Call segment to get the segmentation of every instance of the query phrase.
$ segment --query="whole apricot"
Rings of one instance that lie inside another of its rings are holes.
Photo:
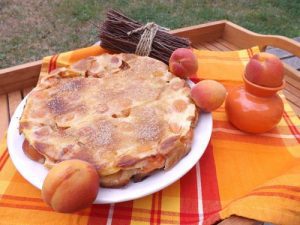
[[[280,59],[276,56],[268,53],[263,52],[261,53],[255,54],[250,60],[246,67],[245,72],[245,78],[251,82],[255,84],[267,87],[277,87],[282,85],[284,74],[284,68],[283,64]]]
[[[192,88],[191,93],[191,97],[195,103],[202,111],[206,112],[210,112],[217,109],[218,108],[222,105],[225,99],[227,93],[225,87],[220,83],[216,81],[212,80],[204,80],[199,82]]]
[[[177,76],[181,78],[187,78],[193,75],[197,72],[198,68],[198,63],[197,58],[191,49],[183,48],[177,48],[172,54],[169,60],[169,66],[170,72]]]
[[[99,178],[98,174],[96,170],[92,165],[87,162],[79,160],[73,159],[75,160],[67,160],[59,163],[52,168],[49,172],[43,184],[42,191],[42,197],[46,203],[52,207],[55,211],[67,213],[74,212],[81,209],[85,208],[92,204],[96,197],[99,189]]]

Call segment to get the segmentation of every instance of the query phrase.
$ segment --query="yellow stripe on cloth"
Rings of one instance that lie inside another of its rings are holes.
[[[10,183],[10,182],[16,171],[9,157],[9,154],[6,145],[6,133],[0,143],[0,165],[3,165],[0,174],[0,195],[4,194],[6,190]]]

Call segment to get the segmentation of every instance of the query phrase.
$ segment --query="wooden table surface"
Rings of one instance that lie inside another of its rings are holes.
[[[266,52],[268,52],[272,54],[277,55],[282,61],[291,66],[299,71],[300,71],[300,58],[297,57],[288,52],[278,48],[268,47],[266,50]],[[300,42],[300,37],[295,37],[297,38],[292,38],[295,40],[299,42]]]

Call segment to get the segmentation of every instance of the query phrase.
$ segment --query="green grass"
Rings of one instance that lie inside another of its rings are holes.
[[[238,1],[222,0],[217,1],[215,0],[188,0],[184,1],[174,0],[133,1],[117,0],[110,1],[98,0],[6,0],[0,0],[0,68],[4,68],[26,62],[39,59],[47,55],[87,46],[92,44],[98,40],[98,30],[97,26],[105,17],[106,10],[110,8],[119,9],[129,16],[142,22],[146,22],[153,21],[161,25],[172,29],[187,26],[223,19],[229,20],[255,32],[267,34],[276,34],[291,37],[300,36],[300,0],[294,0],[289,1],[281,0],[242,0]]]

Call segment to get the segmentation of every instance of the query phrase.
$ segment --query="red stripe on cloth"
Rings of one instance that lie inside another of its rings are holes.
[[[107,223],[108,216],[109,212],[110,205],[109,204],[101,205],[95,204],[91,206],[91,209],[87,225],[103,225]]]
[[[154,221],[155,223],[156,213],[156,203],[157,193],[153,193],[155,194],[152,194],[152,204],[150,214],[150,224],[155,224]]]
[[[132,215],[133,201],[129,201],[127,202],[119,203],[115,204],[114,208],[114,212],[112,220],[112,225],[128,225],[131,223]]]
[[[4,159],[8,154],[8,150],[6,149],[3,153],[0,158],[0,165]]]
[[[55,56],[52,56],[49,63],[48,72],[49,74],[52,70],[56,69],[56,61],[58,57],[58,55],[53,55]]]
[[[162,196],[162,191],[159,191],[158,194],[158,202],[157,217],[157,223],[155,224],[160,224],[161,222],[161,210]]]
[[[213,223],[220,219],[219,213],[217,212],[221,210],[221,208],[220,199],[217,178],[215,162],[213,152],[213,147],[211,143],[210,142],[205,152],[200,161],[201,184],[202,188],[203,209],[204,215],[204,224],[211,223]]]
[[[288,115],[285,110],[283,113],[283,117],[288,125],[289,128],[291,132],[295,137],[298,142],[299,144],[300,142],[300,133],[295,125],[293,124]]]
[[[48,72],[49,74],[52,70],[52,68],[53,60],[56,55],[53,55],[50,60],[48,68]]]
[[[196,167],[194,166],[187,174],[180,179],[180,224],[195,224],[199,222],[198,200],[197,184],[197,180]]]
[[[9,157],[9,155],[7,151],[6,152],[5,156],[3,153],[4,158],[3,156],[2,161],[0,161],[0,171],[1,171],[7,161]]]
[[[113,225],[122,225],[131,224],[131,221],[134,221],[135,223],[142,222],[149,224],[149,219],[146,217],[133,215],[132,212],[133,202],[123,202],[125,203],[121,203],[115,204],[112,222]],[[157,222],[157,219],[156,220],[153,224],[160,224],[158,223],[165,224],[178,224],[178,222],[173,220],[166,219],[160,218],[160,222]],[[138,208],[134,208],[134,212],[148,213],[151,213],[151,210]],[[179,213],[177,213],[161,211],[160,215],[178,216]],[[153,210],[153,215],[157,216],[157,214],[159,210]]]
[[[57,67],[57,60],[59,55],[58,54],[54,57],[53,64],[53,69],[51,70],[55,70]]]
[[[8,152],[7,147],[0,157],[0,163],[4,157]]]

